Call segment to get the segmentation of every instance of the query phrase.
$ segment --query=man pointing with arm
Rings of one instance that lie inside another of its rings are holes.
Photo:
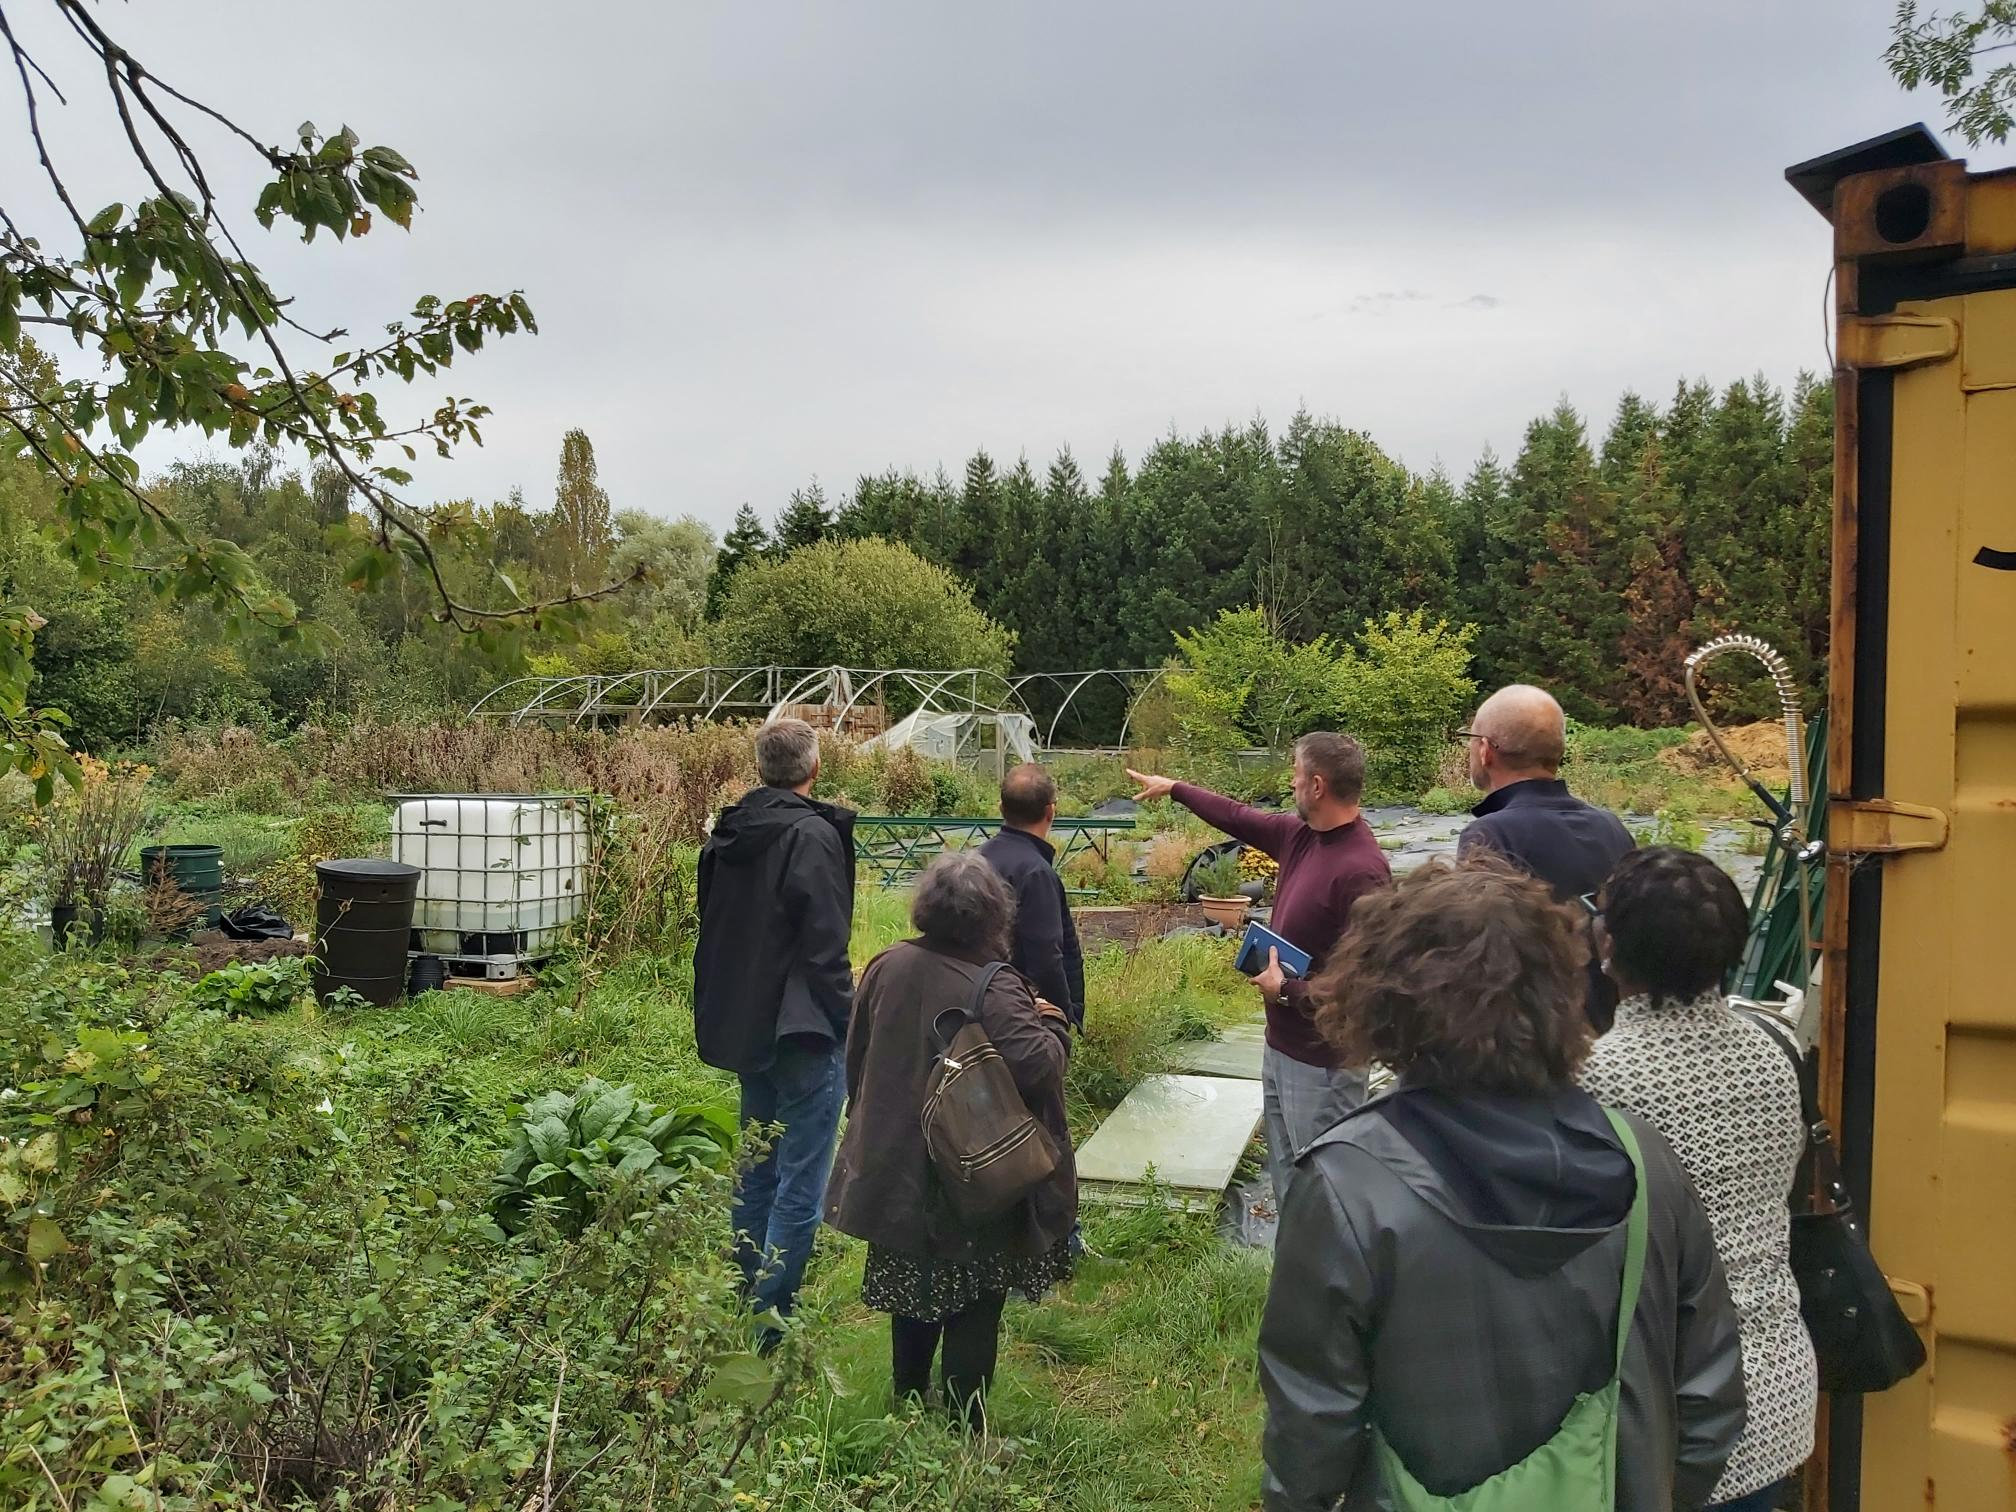
[[[1139,799],[1171,797],[1219,830],[1273,857],[1280,867],[1270,928],[1311,955],[1311,973],[1319,969],[1346,929],[1353,903],[1363,894],[1391,883],[1388,864],[1360,811],[1366,761],[1360,743],[1346,735],[1320,731],[1302,737],[1294,747],[1293,813],[1258,810],[1196,785],[1129,770],[1140,786]],[[1315,1030],[1306,979],[1286,977],[1271,952],[1269,966],[1253,979],[1265,1003],[1267,1023],[1262,1078],[1268,1160],[1278,1206],[1285,1196],[1297,1154],[1364,1098],[1364,1075],[1338,1068],[1336,1054]]]

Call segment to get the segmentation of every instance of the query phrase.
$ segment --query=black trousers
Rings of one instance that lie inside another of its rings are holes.
[[[922,1398],[930,1387],[933,1361],[941,1346],[944,1393],[949,1411],[975,1432],[985,1428],[984,1398],[995,1373],[1005,1293],[980,1297],[969,1308],[938,1321],[891,1316],[892,1372],[896,1396]]]

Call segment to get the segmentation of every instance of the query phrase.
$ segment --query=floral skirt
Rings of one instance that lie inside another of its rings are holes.
[[[882,1312],[923,1321],[939,1321],[969,1308],[983,1296],[1016,1292],[1035,1302],[1049,1289],[1070,1279],[1074,1267],[1067,1237],[1040,1256],[989,1254],[962,1261],[941,1260],[870,1244],[861,1294],[865,1305]]]

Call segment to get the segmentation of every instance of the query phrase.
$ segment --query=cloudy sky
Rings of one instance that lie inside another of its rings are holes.
[[[397,147],[420,168],[423,211],[409,237],[386,225],[351,246],[254,234],[249,250],[311,322],[371,332],[422,293],[524,289],[543,329],[457,367],[451,387],[493,405],[486,447],[422,474],[416,496],[549,499],[562,431],[587,429],[615,504],[724,523],[744,499],[770,514],[813,475],[838,495],[864,470],[958,468],[976,447],[1042,464],[1067,443],[1092,473],[1116,443],[1135,458],[1159,435],[1310,410],[1367,430],[1413,467],[1466,470],[1484,446],[1514,452],[1526,421],[1564,395],[1601,417],[1627,387],[1663,397],[1678,376],[1791,378],[1821,365],[1826,226],[1781,181],[1785,165],[1940,110],[1899,93],[1882,66],[1890,0],[1696,0],[1684,6],[1584,0],[1398,7],[1357,3],[926,3],[603,4],[190,0],[103,8],[104,20],[153,71],[279,142],[303,117]],[[87,209],[137,192],[104,129],[103,91],[39,0],[8,0],[9,18],[73,100],[51,111],[54,138]],[[9,210],[53,231],[12,91],[0,102],[0,178]],[[201,132],[203,147],[248,207],[258,180],[227,138]]]

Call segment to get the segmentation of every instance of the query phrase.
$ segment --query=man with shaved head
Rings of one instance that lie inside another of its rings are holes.
[[[1055,850],[1047,838],[1056,815],[1055,781],[1040,764],[1026,762],[1011,769],[1003,779],[1000,792],[1001,831],[985,843],[979,851],[1014,892],[1017,906],[1010,963],[1034,984],[1040,994],[1082,1029],[1085,994],[1082,956],[1062,881],[1055,871]]]
[[[1467,740],[1471,781],[1487,795],[1472,811],[1475,818],[1459,838],[1459,853],[1484,847],[1495,851],[1552,888],[1558,900],[1567,901],[1593,894],[1607,879],[1620,858],[1636,846],[1632,835],[1614,814],[1573,796],[1558,775],[1565,754],[1566,720],[1558,701],[1538,687],[1516,684],[1501,689],[1486,699],[1461,737]],[[1607,1029],[1615,1006],[1615,993],[1591,952],[1589,1013],[1599,1031]]]

